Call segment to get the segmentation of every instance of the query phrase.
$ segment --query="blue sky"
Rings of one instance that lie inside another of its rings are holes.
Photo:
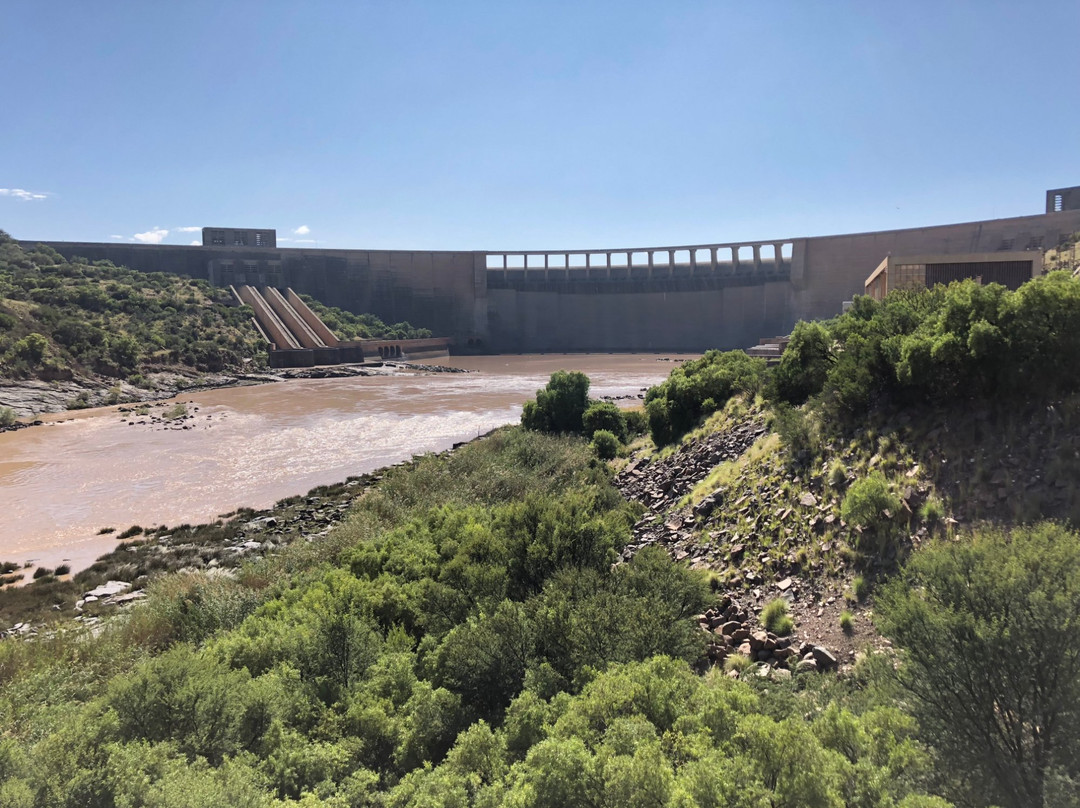
[[[272,227],[299,246],[418,249],[557,249],[705,243],[873,230],[1042,212],[1045,189],[1080,183],[1080,50],[1073,46],[1080,19],[1078,2],[682,2],[516,2],[157,2],[7,1],[0,5],[0,227],[19,238],[191,242],[201,225]]]

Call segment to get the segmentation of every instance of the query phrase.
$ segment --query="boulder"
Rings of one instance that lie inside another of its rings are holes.
[[[837,659],[828,649],[821,646],[815,646],[812,651],[812,655],[819,668],[826,670],[834,669],[838,663]]]
[[[811,655],[811,657],[802,659],[797,663],[796,670],[799,671],[818,671],[818,665]]]

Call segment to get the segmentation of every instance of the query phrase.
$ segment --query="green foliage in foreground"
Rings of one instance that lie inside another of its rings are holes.
[[[1080,783],[1080,535],[1054,523],[1045,523],[1009,532],[983,531],[969,541],[939,543],[912,556],[903,576],[888,585],[879,603],[882,629],[905,649],[905,662],[898,679],[926,734],[940,752],[942,774],[971,803],[1009,806],[1072,805]]]
[[[358,502],[349,522],[322,542],[303,542],[247,568],[237,581],[194,574],[163,579],[146,603],[110,624],[99,638],[73,634],[0,645],[0,804],[47,806],[499,806],[760,806],[944,806],[922,795],[930,766],[909,718],[863,699],[771,682],[767,693],[718,674],[702,677],[691,671],[702,650],[694,617],[710,597],[703,579],[656,550],[639,552],[632,562],[611,566],[639,511],[621,500],[581,439],[554,438],[516,428],[463,448],[448,458],[424,458],[411,470],[396,470]]]

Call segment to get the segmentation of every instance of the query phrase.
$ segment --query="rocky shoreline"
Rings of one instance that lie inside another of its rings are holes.
[[[244,508],[221,516],[216,522],[200,525],[164,526],[146,531],[135,526],[119,534],[117,547],[75,575],[40,575],[27,585],[8,576],[9,585],[0,591],[0,628],[0,638],[35,636],[68,619],[91,627],[117,609],[145,597],[145,588],[153,577],[167,573],[203,572],[231,576],[245,562],[279,551],[297,541],[318,542],[345,519],[353,502],[395,469],[416,465],[413,459],[366,474],[348,478],[342,483],[314,488],[305,495],[290,497],[263,511]]]

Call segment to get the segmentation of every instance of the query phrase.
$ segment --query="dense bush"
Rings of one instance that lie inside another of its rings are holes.
[[[543,432],[559,434],[564,433],[579,434],[584,430],[583,417],[589,404],[588,393],[590,382],[586,375],[577,371],[556,371],[551,376],[545,388],[537,391],[535,400],[526,402],[521,417],[521,423],[526,429]]]
[[[888,556],[890,549],[895,549],[902,528],[898,520],[902,505],[883,474],[875,471],[853,482],[847,491],[841,505],[841,518],[851,527],[856,529],[856,548],[872,558]]]
[[[924,733],[942,756],[942,771],[965,803],[1022,806],[1074,804],[1080,767],[1080,535],[1057,524],[1045,523],[1009,532],[983,531],[966,541],[936,543],[912,556],[902,576],[887,586],[879,602],[880,626],[904,651],[904,663],[897,675],[906,697],[913,704]]]
[[[323,304],[306,294],[300,294],[301,298],[340,339],[347,340],[375,338],[386,339],[417,339],[431,337],[432,333],[429,329],[415,327],[406,321],[388,325],[375,315],[369,313],[357,314]]]
[[[600,459],[607,460],[613,459],[617,456],[619,447],[619,439],[611,432],[605,429],[601,429],[594,432],[591,445],[594,451]]]
[[[820,391],[823,387],[833,360],[831,347],[832,339],[827,328],[822,323],[799,321],[796,325],[779,363],[772,373],[771,382],[775,398],[796,406],[802,404],[812,395]]]
[[[880,401],[903,405],[946,405],[973,400],[1018,401],[1048,401],[1080,390],[1080,281],[1062,272],[1054,272],[1024,284],[1014,293],[997,284],[982,285],[969,280],[927,290],[891,292],[882,302],[858,295],[848,313],[824,323],[799,323],[770,383],[769,390],[776,399],[797,404],[813,396],[819,396],[834,427],[842,428]]]
[[[626,420],[622,411],[614,404],[610,402],[591,402],[583,414],[583,430],[586,437],[592,438],[597,430],[605,430],[609,432],[621,443],[626,443],[628,436],[628,430]]]
[[[645,399],[651,435],[656,445],[661,446],[679,439],[696,425],[702,417],[721,407],[735,394],[745,392],[757,392],[765,379],[765,360],[750,357],[743,351],[709,351],[699,359],[685,363],[673,371],[667,380],[649,389]]]

